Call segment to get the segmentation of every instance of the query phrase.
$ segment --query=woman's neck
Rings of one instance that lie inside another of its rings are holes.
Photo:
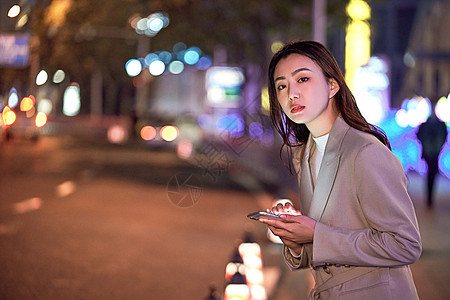
[[[329,133],[331,130],[338,115],[338,113],[334,112],[334,110],[328,112],[326,111],[320,116],[313,121],[307,124],[306,125],[313,137],[317,138],[325,135]]]

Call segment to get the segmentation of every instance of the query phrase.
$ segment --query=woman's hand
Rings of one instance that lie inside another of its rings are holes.
[[[284,204],[282,203],[278,203],[274,206],[272,207],[272,211],[273,213],[278,215],[283,214],[297,215],[301,215],[301,212],[295,209],[291,202],[285,202]]]
[[[280,220],[264,218],[262,217],[259,221],[268,225],[273,234],[279,236],[284,244],[295,252],[300,253],[303,243],[312,243],[314,235],[314,230],[316,223],[314,219],[304,216],[289,203],[283,204],[280,203],[272,208],[272,212],[280,216]]]

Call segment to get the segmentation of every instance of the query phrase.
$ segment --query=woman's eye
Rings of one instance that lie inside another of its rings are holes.
[[[283,85],[279,85],[278,87],[277,85],[277,90],[281,90],[285,88],[287,86]]]
[[[302,77],[300,78],[299,78],[298,82],[304,82],[309,80],[309,78],[307,77]]]

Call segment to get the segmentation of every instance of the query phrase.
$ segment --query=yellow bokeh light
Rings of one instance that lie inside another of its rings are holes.
[[[262,112],[266,114],[268,114],[270,110],[270,104],[268,92],[268,88],[266,87],[264,87],[261,92],[261,104]]]
[[[160,133],[162,139],[168,142],[175,140],[178,136],[178,130],[175,126],[169,125],[162,127]]]
[[[284,45],[285,44],[280,41],[276,41],[272,43],[271,48],[272,53],[275,53],[279,51]]]
[[[67,12],[71,5],[72,0],[53,0],[49,6],[47,12],[46,18],[46,22],[50,25],[55,26],[62,26],[65,21],[66,16]]]
[[[35,122],[35,126],[39,128],[44,126],[47,122],[47,115],[45,113],[41,112],[40,112],[36,115]]]
[[[368,63],[371,53],[371,47],[370,38],[371,30],[368,21],[370,19],[371,11],[370,7],[364,0],[351,0],[347,7],[347,12],[350,19],[349,23],[346,29],[345,48],[345,78],[350,89],[353,90],[354,74],[358,68]]]
[[[13,111],[8,109],[9,110],[4,110],[3,114],[4,124],[8,126],[13,124],[16,120],[16,115]]]
[[[33,108],[34,104],[33,100],[29,97],[24,97],[21,102],[20,105],[20,110],[24,112],[30,111]]]
[[[351,19],[367,20],[370,19],[371,13],[371,9],[370,7],[365,1],[361,0],[351,0],[347,7],[347,13]]]

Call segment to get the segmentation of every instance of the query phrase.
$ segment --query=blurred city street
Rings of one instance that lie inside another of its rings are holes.
[[[242,300],[283,300],[306,299],[314,284],[310,270],[288,271],[281,255],[282,247],[264,225],[246,217],[249,213],[269,209],[275,200],[298,200],[298,179],[288,171],[290,147],[281,147],[303,142],[304,129],[288,121],[287,105],[281,113],[280,85],[275,88],[273,82],[286,77],[271,78],[272,58],[293,41],[319,42],[330,51],[346,81],[338,81],[335,107],[351,127],[363,123],[345,117],[349,111],[384,131],[394,153],[407,173],[408,189],[415,206],[423,242],[423,254],[411,268],[421,300],[450,300],[450,171],[450,36],[450,4],[448,0],[309,0],[259,1],[200,0],[196,1],[104,0],[1,0],[0,5],[0,300],[95,299],[178,299],[233,300],[236,292]],[[298,86],[298,103],[291,101],[291,113],[316,114],[316,80],[308,80],[312,69],[301,67],[288,74],[301,76],[291,83]],[[436,179],[434,205],[427,207],[427,170],[441,172]],[[309,57],[333,83],[336,79],[320,55]],[[355,102],[359,111],[345,108],[344,101]],[[284,136],[279,130],[295,130]],[[288,123],[276,125],[276,118]]]
[[[150,150],[138,145],[110,145],[100,142],[94,143],[63,136],[55,137],[43,137],[37,142],[14,140],[0,146],[0,259],[0,299],[205,299],[212,284],[222,295],[225,282],[225,267],[239,242],[249,233],[261,244],[266,288],[270,299],[288,300],[305,298],[313,281],[308,270],[293,272],[287,270],[280,255],[280,245],[271,243],[266,237],[265,227],[246,218],[247,213],[270,206],[271,196],[260,192],[256,193],[236,184],[244,174],[224,174],[213,183],[204,179],[195,166],[179,159],[172,151]],[[450,180],[439,177],[435,206],[431,211],[426,208],[423,190],[424,178],[415,174],[408,174],[410,192],[416,208],[423,240],[424,249],[421,259],[411,267],[421,299],[448,299],[450,291],[447,281],[450,265]],[[170,184],[173,178],[183,174],[192,174],[198,178],[196,186],[182,187],[175,192]],[[189,195],[190,203],[176,201],[173,195]]]

